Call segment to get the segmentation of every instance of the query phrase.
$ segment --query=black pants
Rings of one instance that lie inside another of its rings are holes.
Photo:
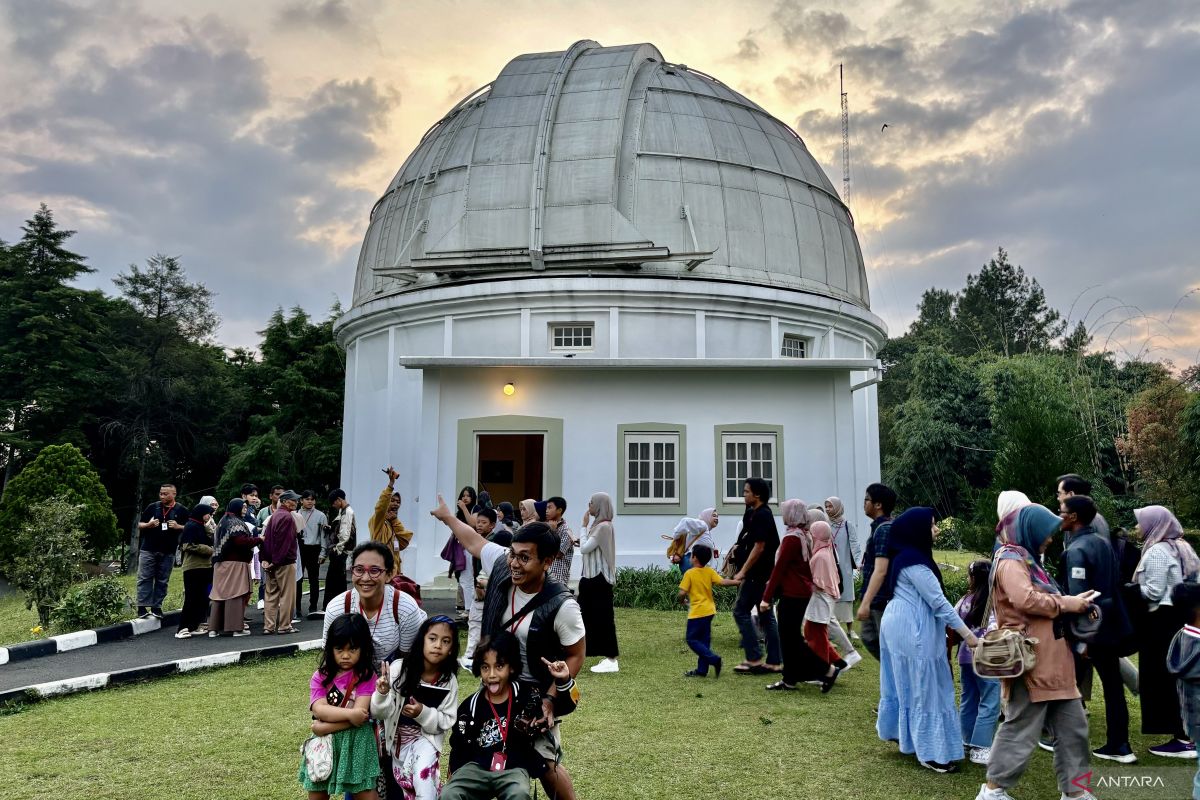
[[[1077,672],[1086,668],[1089,661],[1102,683],[1105,704],[1106,744],[1110,746],[1118,746],[1129,743],[1129,718],[1125,695],[1125,688],[1120,673],[1119,658],[1115,652],[1093,646],[1089,650],[1089,656],[1086,660],[1075,654]]]
[[[600,656],[610,658],[617,658],[619,654],[615,624],[613,601],[613,586],[600,576],[580,579],[578,589],[578,601],[586,630],[588,634],[586,640],[586,656],[591,657]]]
[[[346,591],[348,587],[345,575],[346,554],[337,554],[330,549],[327,554],[326,576],[325,583],[324,606],[328,606],[329,602]]]
[[[183,572],[184,588],[184,600],[178,630],[186,629],[194,633],[201,623],[207,621],[209,613],[209,593],[213,577],[213,567],[191,569]]]
[[[808,680],[817,680],[825,676],[829,666],[815,654],[805,641],[803,634],[803,618],[810,598],[796,598],[782,597],[777,604],[777,612],[779,627],[779,634],[783,663],[782,681],[790,686]]]
[[[1138,629],[1139,640],[1139,689],[1142,714],[1142,733],[1154,735],[1169,735],[1182,739],[1188,738],[1184,729],[1176,678],[1166,670],[1167,653],[1172,639],[1185,622],[1183,614],[1170,605],[1161,605],[1157,610],[1147,613]]]
[[[320,587],[319,577],[321,545],[309,545],[301,543],[300,548],[301,563],[298,567],[297,577],[296,608],[298,616],[303,612],[303,575],[307,573],[309,584],[309,612],[317,611]]]

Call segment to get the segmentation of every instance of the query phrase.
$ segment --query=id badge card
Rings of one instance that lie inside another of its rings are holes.
[[[163,531],[167,531],[168,529],[168,525],[167,521],[164,520],[161,524],[161,530]]]
[[[506,752],[497,752],[493,754],[489,771],[498,772],[505,770],[506,766]]]

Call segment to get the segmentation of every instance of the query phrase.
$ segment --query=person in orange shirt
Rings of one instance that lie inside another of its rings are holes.
[[[391,550],[395,561],[394,571],[389,577],[402,574],[400,552],[408,547],[413,535],[398,518],[398,512],[401,505],[401,495],[393,489],[399,474],[390,465],[384,471],[390,480],[379,496],[372,515],[367,522],[371,540],[380,543]]]

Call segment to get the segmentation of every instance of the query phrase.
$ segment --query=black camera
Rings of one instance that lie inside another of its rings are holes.
[[[529,685],[527,697],[514,718],[514,726],[522,733],[529,736],[534,736],[544,732],[548,729],[544,716],[542,705],[543,697],[537,685]]]

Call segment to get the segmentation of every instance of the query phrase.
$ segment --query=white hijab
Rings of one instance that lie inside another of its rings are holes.
[[[997,511],[998,521],[1002,521],[1010,514],[1022,508],[1033,504],[1031,500],[1022,492],[1014,490],[1007,490],[1000,493],[997,500]]]

